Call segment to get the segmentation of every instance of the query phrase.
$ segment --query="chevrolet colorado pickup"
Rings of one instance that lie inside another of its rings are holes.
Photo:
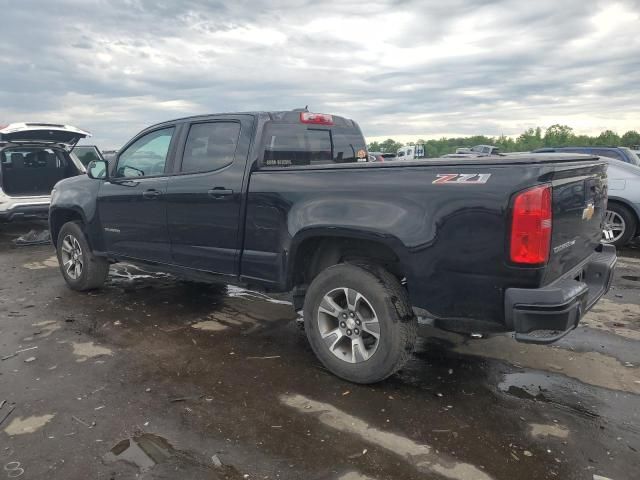
[[[565,335],[609,288],[616,259],[615,248],[600,242],[607,197],[606,163],[596,157],[572,154],[549,154],[369,163],[364,139],[357,123],[341,117],[295,110],[198,116],[170,121],[145,129],[121,149],[113,162],[92,161],[87,175],[61,180],[53,191],[49,220],[62,275],[72,290],[98,289],[107,277],[110,263],[121,261],[139,263],[189,279],[259,286],[265,291],[290,292],[295,310],[303,310],[306,335],[317,357],[334,374],[357,383],[377,382],[395,373],[410,357],[417,334],[417,316],[429,316],[437,327],[467,333],[514,331],[518,341],[548,343]]]

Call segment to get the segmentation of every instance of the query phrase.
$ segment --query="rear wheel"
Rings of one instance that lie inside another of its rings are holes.
[[[105,259],[95,256],[90,249],[79,222],[66,222],[59,231],[57,242],[57,256],[61,272],[69,287],[78,291],[85,291],[101,287],[107,278],[109,268],[109,264]]]
[[[637,229],[637,221],[633,212],[626,206],[613,202],[608,205],[605,217],[605,224],[604,228],[612,233],[612,237],[608,239],[603,238],[603,242],[612,244],[618,247],[622,247],[629,243],[634,236]]]
[[[339,377],[357,383],[373,383],[383,380],[398,371],[409,360],[414,347],[417,330],[417,320],[412,310],[405,290],[394,276],[382,268],[372,265],[339,264],[326,269],[313,280],[306,294],[304,310],[305,331],[314,352],[327,369]]]

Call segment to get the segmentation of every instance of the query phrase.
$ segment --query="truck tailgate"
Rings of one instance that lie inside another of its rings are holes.
[[[567,162],[558,166],[553,173],[551,182],[553,190],[552,201],[553,217],[550,256],[543,280],[544,285],[554,280],[577,266],[591,256],[601,240],[607,197],[607,189],[606,162],[576,163]]]

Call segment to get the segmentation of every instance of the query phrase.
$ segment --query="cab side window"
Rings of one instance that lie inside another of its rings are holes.
[[[229,165],[233,162],[240,132],[240,123],[234,122],[212,122],[191,125],[186,142],[181,168],[181,172],[188,173],[206,172],[220,169]]]
[[[174,127],[162,129],[151,132],[141,137],[120,154],[115,175],[117,177],[139,177],[163,175],[165,171],[165,167],[168,154],[169,148],[175,129]]]

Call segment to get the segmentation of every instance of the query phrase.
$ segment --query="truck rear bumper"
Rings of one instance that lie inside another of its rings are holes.
[[[594,254],[588,262],[547,286],[536,289],[509,288],[505,291],[505,323],[515,331],[515,339],[521,342],[545,344],[555,342],[577,327],[582,316],[609,290],[613,277],[613,272],[617,260],[615,247],[611,245],[602,245],[601,251]]]

